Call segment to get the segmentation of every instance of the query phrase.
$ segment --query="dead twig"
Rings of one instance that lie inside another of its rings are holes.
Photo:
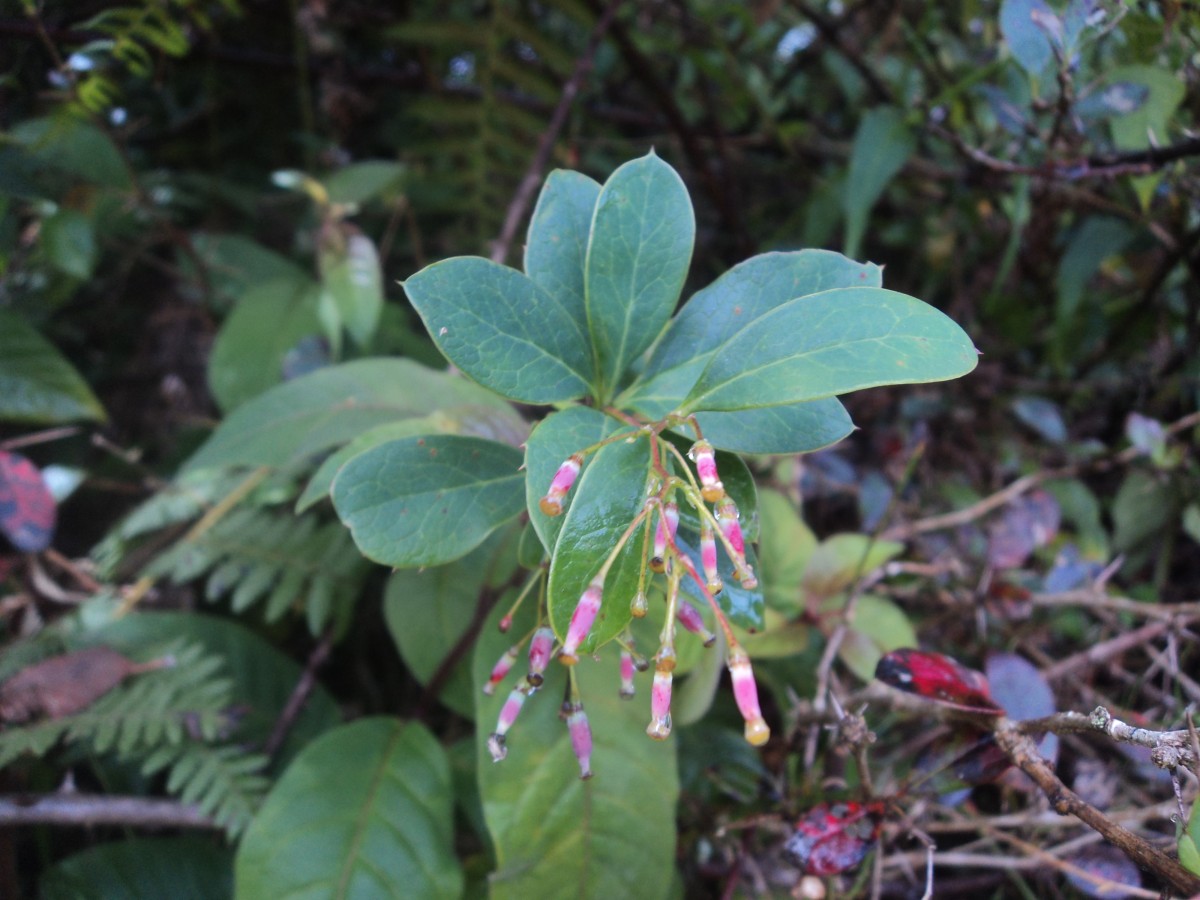
[[[148,828],[177,828],[220,829],[219,825],[196,807],[171,800],[140,797],[61,793],[45,795],[0,795],[0,826],[43,825],[84,826],[107,825]]]

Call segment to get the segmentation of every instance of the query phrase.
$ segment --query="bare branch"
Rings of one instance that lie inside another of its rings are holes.
[[[57,793],[45,795],[0,795],[0,826],[41,825],[84,826],[111,825],[150,828],[179,828],[220,829],[219,825],[196,807],[171,800],[124,796],[112,796],[70,793]]]

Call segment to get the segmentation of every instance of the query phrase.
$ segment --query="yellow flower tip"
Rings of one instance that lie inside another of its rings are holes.
[[[539,499],[539,508],[544,514],[550,517],[558,517],[562,512],[562,504],[556,500],[546,497]]]
[[[703,486],[701,490],[701,494],[704,500],[710,503],[716,503],[725,497],[725,493],[721,481],[717,483]]]
[[[746,722],[744,732],[745,740],[753,746],[762,746],[770,739],[770,729],[765,720],[760,717],[754,720]]]
[[[558,658],[563,665],[570,666],[574,666],[578,661],[578,655],[567,653],[560,653]]]

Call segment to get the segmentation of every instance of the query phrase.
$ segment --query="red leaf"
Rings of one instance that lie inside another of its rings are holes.
[[[37,467],[27,459],[15,453],[0,450],[0,533],[4,534],[16,549],[30,553],[41,551],[50,545],[56,518],[55,502]]]
[[[883,805],[879,802],[868,804],[847,801],[833,804],[823,803],[811,809],[797,822],[796,831],[785,844],[784,849],[808,875],[825,876],[842,873],[857,866],[865,858],[877,840],[883,817]]]
[[[910,649],[900,649],[886,654],[877,665],[874,677],[893,687],[934,701],[947,706],[968,711],[999,714],[1005,711],[991,698],[986,677],[982,673],[969,669],[951,658],[941,654]]]

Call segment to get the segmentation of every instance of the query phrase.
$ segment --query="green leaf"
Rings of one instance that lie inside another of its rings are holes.
[[[209,838],[190,836],[157,838],[130,838],[101,844],[76,853],[56,863],[42,874],[39,896],[46,900],[143,900],[150,897],[169,897],[173,900],[224,900],[232,895],[232,853]]]
[[[857,257],[870,211],[894,176],[899,172],[916,149],[916,140],[905,122],[904,114],[896,107],[880,107],[868,111],[864,114],[854,138],[843,198],[843,207],[846,217],[845,253]]]
[[[524,509],[523,475],[519,470],[522,460],[520,451],[503,443],[448,434],[395,440],[356,456],[341,469],[333,483],[332,498],[340,519],[350,528],[356,544],[368,558],[396,567],[438,565],[461,557],[480,544],[498,526]]]
[[[645,701],[626,702],[618,699],[619,672],[615,652],[607,652],[599,663],[584,658],[575,668],[593,736],[593,779],[581,782],[566,730],[558,715],[565,679],[562,666],[552,665],[542,689],[529,699],[508,737],[509,756],[501,763],[493,764],[484,744],[508,692],[506,683],[492,698],[477,692],[477,734],[479,783],[486,822],[495,846],[496,870],[489,881],[492,900],[563,900],[635,897],[639,900],[666,900],[675,867],[675,808],[678,792],[675,746],[652,743],[645,735],[647,716]],[[474,659],[475,681],[481,685],[512,637],[499,634],[494,626],[504,611],[497,609],[484,627]],[[517,631],[533,627],[532,610],[528,611],[513,627]],[[639,689],[647,691],[649,676],[641,675]]]
[[[463,378],[428,368],[406,359],[377,358],[359,360],[323,369],[274,387],[235,410],[185,465],[186,472],[208,467],[236,465],[282,467],[347,442],[372,427],[402,419],[428,415],[444,408],[476,405],[506,412],[497,413],[496,424],[510,423],[510,443],[518,443],[524,435],[524,425],[507,403]]]
[[[1178,843],[1178,850],[1180,862],[1187,870],[1200,876],[1200,802],[1194,801],[1186,829],[1179,834]]]
[[[291,897],[352,898],[371,897],[459,897],[464,877],[453,850],[453,817],[450,767],[442,748],[422,725],[383,718],[368,718],[332,731],[308,746],[283,774],[248,830],[238,850],[235,866],[236,896],[241,900],[274,900]]]
[[[405,172],[405,166],[397,162],[382,160],[365,160],[339,168],[323,181],[331,202],[342,204],[360,204],[398,189]]]
[[[587,315],[595,364],[597,396],[605,401],[614,395],[626,370],[654,341],[672,314],[689,267],[695,235],[695,219],[685,185],[673,169],[652,153],[619,167],[606,182],[597,200],[587,254],[585,274]]]
[[[1170,525],[1178,514],[1182,497],[1177,485],[1173,485],[1169,479],[1138,469],[1130,470],[1122,482],[1113,503],[1111,512],[1114,525],[1112,543],[1115,552],[1127,552],[1143,545]]]
[[[1044,73],[1054,61],[1054,46],[1047,30],[1039,22],[1058,21],[1051,10],[1042,0],[1003,0],[1000,11],[1000,28],[1014,59],[1035,80]]]
[[[92,222],[77,210],[64,208],[42,221],[40,233],[48,261],[57,269],[76,279],[85,280],[91,276],[97,262],[98,250]]]
[[[100,129],[90,124],[83,118],[62,107],[59,112],[47,117],[25,120],[14,126],[7,134],[8,139],[21,146],[35,159],[37,167],[55,170],[98,186],[123,190],[131,187],[130,172],[114,142]]]
[[[283,381],[284,358],[304,337],[322,334],[324,330],[318,315],[319,288],[311,279],[297,280],[287,278],[271,281],[251,289],[241,298],[222,326],[214,342],[208,367],[210,389],[222,410],[228,412]]]
[[[1114,142],[1122,150],[1134,150],[1169,143],[1170,120],[1185,96],[1185,86],[1172,70],[1151,65],[1131,65],[1117,68],[1108,73],[1108,83],[1127,82],[1145,86],[1149,91],[1146,101],[1129,113],[1109,119]],[[1162,176],[1160,172],[1133,178],[1132,183],[1143,208],[1147,208],[1151,197]]]
[[[627,427],[615,419],[589,407],[573,406],[547,416],[535,427],[526,444],[525,464],[527,509],[530,521],[547,551],[554,550],[566,516],[549,517],[539,509],[539,500],[545,495],[558,468],[570,456]],[[574,488],[564,502],[564,508],[569,510],[577,495]],[[593,462],[590,457],[584,461],[584,469]]]
[[[563,522],[552,555],[549,577],[547,603],[550,623],[561,640],[565,635],[572,614],[582,594],[642,507],[650,453],[644,439],[631,444],[620,440],[596,452],[586,464],[573,491],[574,497],[562,518]],[[601,608],[588,638],[581,647],[583,654],[589,653],[620,633],[630,619],[630,602],[636,590],[644,544],[644,529],[640,527],[633,533],[610,570],[605,583]]]
[[[398,570],[390,575],[384,594],[384,614],[387,626],[405,664],[421,684],[426,685],[469,627],[478,605],[481,592],[497,579],[497,558],[513,541],[503,542],[501,533],[501,541],[489,540],[460,560],[427,570]],[[438,697],[445,705],[469,719],[475,715],[475,694],[482,686],[472,680],[470,653],[464,654],[445,682]]]
[[[512,444],[519,443],[522,424],[508,405],[485,406],[476,404],[443,408],[426,416],[390,422],[365,431],[325,459],[310,479],[296,505],[296,511],[301,512],[323,499],[328,493],[339,469],[352,458],[370,449],[396,439],[421,435],[444,434],[456,434],[477,437]]]
[[[550,295],[559,299],[572,318],[579,324],[579,331],[587,333],[584,275],[587,249],[594,210],[601,189],[599,184],[581,173],[556,169],[548,177],[540,194],[529,225],[525,253],[524,266],[527,276]]]
[[[805,591],[817,597],[827,597],[848,589],[861,578],[879,568],[903,551],[903,543],[874,539],[867,535],[852,533],[832,535],[816,547],[809,558],[803,574],[803,586]]]
[[[811,452],[838,442],[854,431],[854,425],[847,411],[840,401],[832,397],[783,406],[730,412],[701,412],[696,416],[706,438],[717,448],[732,452],[754,454],[790,454]]]
[[[876,666],[883,655],[897,649],[917,646],[917,635],[906,614],[890,600],[871,594],[865,594],[858,598],[851,624],[839,649],[839,657],[861,681],[868,683],[873,679]]]
[[[384,301],[382,282],[382,271],[375,245],[368,237],[355,231],[346,230],[322,246],[319,257],[323,288],[331,298],[341,320],[354,341],[360,346],[366,345],[377,330]]]
[[[235,300],[244,296],[252,289],[271,281],[288,280],[298,285],[297,290],[313,283],[308,273],[285,257],[252,240],[240,235],[192,232],[191,236],[192,248],[204,266],[207,286],[223,301]],[[178,256],[178,264],[194,278],[200,279],[200,273],[194,271],[195,261],[191,255],[181,252]]]
[[[716,351],[683,405],[684,411],[731,410],[785,405],[882,385],[947,380],[973,370],[978,354],[965,332],[944,314],[914,298],[893,291],[871,288],[842,288],[802,297],[779,306],[732,336]]]
[[[776,491],[761,490],[758,496],[760,519],[759,557],[761,564],[760,580],[762,584],[766,603],[769,608],[795,614],[802,609],[801,588],[805,570],[818,545],[816,537],[799,515],[790,500]]]
[[[106,420],[106,415],[98,400],[72,365],[23,318],[0,309],[0,420],[45,424],[54,424],[81,419]]]
[[[587,339],[569,305],[570,300],[549,294],[520,272],[477,257],[456,257],[428,266],[404,282],[404,289],[434,341],[451,362],[476,381],[513,400],[530,403],[553,403],[575,399],[588,392],[590,380]]]

